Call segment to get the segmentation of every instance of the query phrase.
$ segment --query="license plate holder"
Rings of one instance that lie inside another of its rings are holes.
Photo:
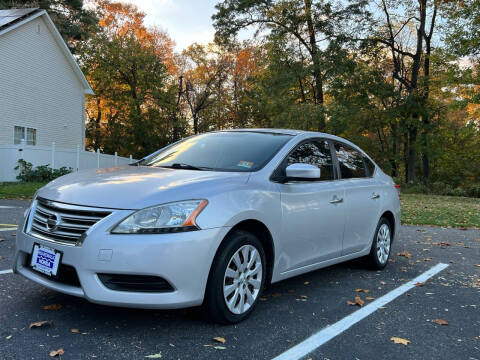
[[[47,246],[34,243],[30,265],[32,269],[50,277],[58,277],[58,270],[61,260],[62,254],[63,253],[59,251]]]

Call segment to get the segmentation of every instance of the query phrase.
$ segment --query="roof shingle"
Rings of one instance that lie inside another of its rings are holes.
[[[36,8],[26,8],[24,9],[16,9],[0,10],[0,30],[1,30],[21,20],[38,11],[40,9]]]

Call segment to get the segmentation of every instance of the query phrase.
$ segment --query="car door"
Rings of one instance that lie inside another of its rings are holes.
[[[359,151],[350,146],[339,142],[335,142],[334,146],[342,184],[344,189],[345,227],[343,239],[343,246],[342,255],[348,255],[359,251],[370,245],[379,218],[380,204],[380,190],[374,176],[375,165]]]
[[[344,225],[344,218],[343,189],[336,179],[336,171],[329,141],[321,139],[303,141],[288,155],[277,170],[277,174],[285,174],[286,167],[294,163],[305,163],[320,167],[320,178],[315,180],[289,180],[279,183],[281,195],[282,219],[282,242],[284,246],[283,253],[285,258],[281,259],[283,271],[291,270],[340,256],[341,250]]]

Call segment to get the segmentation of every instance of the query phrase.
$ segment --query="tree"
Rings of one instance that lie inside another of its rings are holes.
[[[186,64],[183,76],[184,76],[186,85],[184,95],[190,111],[193,122],[193,130],[195,134],[199,133],[200,119],[201,113],[215,100],[211,97],[217,89],[217,94],[221,94],[225,83],[232,65],[230,58],[227,54],[220,52],[215,53],[210,51],[208,46],[193,44],[188,49],[183,52]],[[203,131],[209,128],[204,126]]]
[[[359,1],[346,5],[341,1],[329,2],[306,0],[226,0],[216,5],[216,14],[212,17],[216,31],[216,38],[218,42],[225,42],[235,36],[240,30],[253,26],[260,32],[267,29],[273,36],[289,38],[293,41],[298,41],[299,45],[307,52],[313,78],[314,102],[319,108],[319,113],[317,129],[324,132],[326,124],[324,108],[325,100],[324,87],[328,69],[325,66],[324,59],[328,45],[331,41],[345,36],[346,24],[350,24],[350,29],[354,28],[354,22],[365,15],[364,9],[366,2]]]
[[[417,146],[417,138],[420,127],[419,120],[423,123],[422,135],[423,147],[423,180],[427,184],[429,176],[428,141],[429,116],[427,106],[429,95],[430,69],[430,59],[432,47],[432,39],[436,23],[438,10],[438,0],[417,0],[413,2],[408,1],[400,2],[396,1],[382,0],[378,10],[378,18],[374,19],[373,26],[368,30],[367,41],[390,52],[390,56],[392,63],[392,75],[393,81],[400,90],[405,93],[405,117],[402,125],[405,130],[404,143],[406,160],[406,182],[416,182]]]
[[[103,1],[98,3],[98,12],[103,31],[82,46],[81,63],[94,90],[96,96],[88,101],[87,110],[90,148],[101,148],[105,151],[112,152],[118,149],[124,155],[131,154],[141,157],[171,142],[173,134],[171,115],[176,89],[170,84],[171,76],[168,71],[169,60],[173,65],[173,60],[168,58],[172,52],[173,44],[166,35],[155,29],[149,30],[142,25],[143,13],[133,6]]]

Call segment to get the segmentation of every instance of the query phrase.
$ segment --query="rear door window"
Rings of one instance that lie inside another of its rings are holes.
[[[341,177],[342,179],[357,178],[361,178],[369,176],[365,167],[364,156],[360,152],[345,144],[336,142],[335,145],[335,149],[340,168]]]

